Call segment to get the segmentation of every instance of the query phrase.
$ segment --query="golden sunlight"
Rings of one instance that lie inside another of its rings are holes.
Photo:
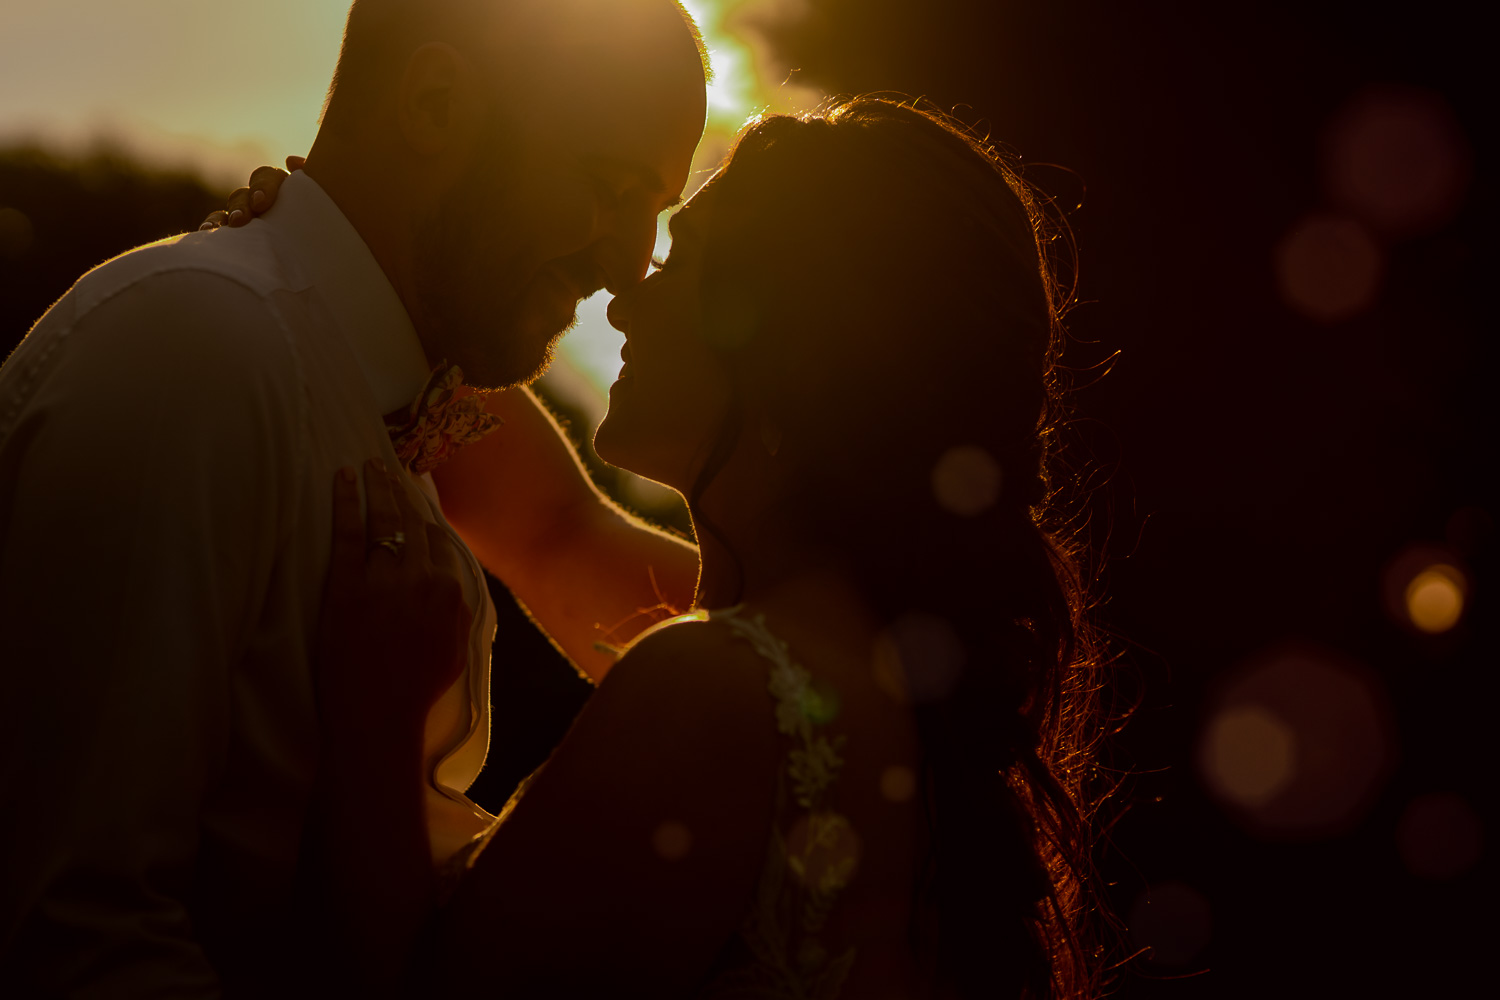
[[[880,788],[882,796],[888,801],[899,804],[909,801],[915,796],[917,785],[917,778],[913,769],[902,765],[891,765],[883,770],[880,779]]]
[[[684,4],[702,33],[714,74],[707,91],[710,127],[727,127],[731,132],[740,126],[756,103],[754,95],[755,81],[750,70],[753,60],[745,41],[723,30],[723,9],[729,5],[721,0],[689,0]]]
[[[708,89],[708,116],[704,137],[695,156],[684,197],[691,197],[720,164],[735,134],[753,116],[766,112],[792,112],[816,106],[824,96],[820,91],[795,83],[755,27],[758,16],[774,17],[780,4],[773,0],[684,0],[684,5],[700,28],[715,73]],[[579,305],[577,324],[560,345],[559,362],[547,377],[548,389],[585,413],[595,423],[603,417],[607,389],[619,373],[622,338],[607,322],[608,295],[598,294]],[[671,248],[667,229],[668,211],[659,221],[656,254],[663,258]],[[664,499],[643,486],[642,509],[649,509]]]
[[[705,145],[731,137],[752,116],[765,111],[780,112],[797,111],[813,106],[823,98],[821,92],[795,82],[788,68],[779,64],[756,26],[763,21],[786,17],[788,5],[776,0],[684,0],[683,4],[700,27],[715,75],[708,88],[709,119]]]
[[[348,0],[263,0],[250,18],[231,4],[184,3],[180,0],[50,0],[46,3],[0,3],[0,144],[33,142],[63,152],[81,152],[102,143],[151,162],[194,170],[225,191],[241,184],[252,168],[309,150],[317,129],[319,112],[338,55]],[[764,111],[790,111],[816,105],[822,93],[792,83],[759,31],[764,22],[796,15],[799,5],[781,0],[689,0],[684,4],[700,26],[716,74],[709,90],[708,124],[684,194],[689,197],[711,175],[745,120]],[[596,423],[605,408],[606,390],[618,373],[622,336],[607,324],[607,295],[597,295],[580,306],[577,325],[563,343],[547,388]],[[29,220],[15,210],[0,213],[0,262],[23,253],[34,238]],[[640,506],[649,509],[665,501],[661,491],[641,486]],[[659,231],[658,253],[669,249],[664,216]],[[59,72],[58,53],[67,53],[67,72]],[[205,39],[232,39],[232,44],[205,44]]]
[[[1413,625],[1423,632],[1430,634],[1444,633],[1454,627],[1462,615],[1465,602],[1463,576],[1455,567],[1443,564],[1434,564],[1416,574],[1405,589],[1405,601],[1407,613]]]
[[[1326,647],[1298,644],[1269,649],[1248,661],[1207,711],[1198,749],[1198,767],[1207,787],[1251,833],[1268,836],[1328,836],[1353,828],[1373,805],[1394,758],[1395,742],[1385,687],[1371,670]]]
[[[687,856],[691,849],[693,838],[690,830],[683,824],[673,821],[666,821],[659,825],[653,834],[652,842],[655,852],[662,860],[677,861]]]
[[[1262,706],[1251,704],[1227,709],[1215,717],[1208,730],[1202,761],[1205,775],[1216,792],[1243,807],[1256,807],[1268,802],[1290,784],[1295,773],[1297,746],[1295,732],[1280,717]]]

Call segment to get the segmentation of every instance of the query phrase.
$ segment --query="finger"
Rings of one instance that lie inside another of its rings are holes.
[[[234,227],[242,226],[252,218],[250,211],[250,188],[242,187],[233,192],[229,197],[226,204],[228,214],[227,225]]]
[[[366,529],[360,509],[358,481],[354,467],[344,467],[335,474],[333,497],[333,544],[329,578],[356,579],[363,575],[366,563]]]
[[[370,548],[370,567],[380,566],[393,570],[399,563],[401,558],[400,545],[397,552],[391,552],[383,545],[378,545],[377,540],[394,538],[402,528],[401,516],[395,501],[390,480],[385,472],[383,462],[377,458],[368,460],[365,466],[365,481],[368,512],[366,545]]]
[[[278,183],[287,176],[287,172],[277,167],[269,165],[263,165],[253,170],[248,185],[252,190],[273,183]]]
[[[211,213],[205,220],[200,227],[200,231],[217,229],[227,224],[228,212],[224,210],[218,210]]]
[[[289,174],[279,168],[271,166],[261,166],[252,173],[249,183],[250,190],[249,207],[254,214],[258,215],[266,211],[275,201],[281,185]]]
[[[302,169],[306,161],[306,157],[293,155],[287,157],[285,161],[286,165],[286,169],[289,173]]]

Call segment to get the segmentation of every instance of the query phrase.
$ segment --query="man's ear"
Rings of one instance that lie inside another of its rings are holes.
[[[399,85],[397,97],[397,117],[404,138],[413,151],[420,155],[435,156],[466,144],[474,133],[480,116],[481,102],[475,74],[469,62],[452,46],[440,43],[429,43],[416,50],[409,59]]]

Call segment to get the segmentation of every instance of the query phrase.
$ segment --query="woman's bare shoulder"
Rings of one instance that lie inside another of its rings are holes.
[[[449,908],[444,953],[457,961],[469,952],[491,953],[495,941],[507,941],[507,975],[516,984],[547,983],[552,996],[562,981],[584,996],[584,983],[626,980],[682,987],[707,971],[707,964],[740,923],[751,901],[770,829],[781,754],[763,665],[722,624],[689,620],[658,629],[635,644],[601,683],[563,742],[502,819]]]
[[[610,687],[636,694],[643,690],[664,689],[696,694],[715,704],[753,692],[764,698],[767,665],[726,623],[696,613],[666,620],[643,633],[625,650],[616,666],[600,685],[600,694]]]
[[[719,810],[729,805],[714,798],[735,799],[743,781],[774,775],[780,754],[764,662],[721,623],[693,618],[659,626],[633,644],[603,680],[527,796],[546,795],[547,785],[576,794],[589,789],[600,794],[599,804],[628,811],[652,802],[663,807],[692,788],[689,800],[676,802],[679,808]]]

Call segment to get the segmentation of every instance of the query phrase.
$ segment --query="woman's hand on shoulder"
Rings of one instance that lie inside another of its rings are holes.
[[[456,680],[466,665],[472,612],[465,601],[462,581],[468,569],[448,531],[424,518],[405,475],[388,473],[378,459],[371,459],[364,468],[368,517],[361,516],[358,485],[353,468],[341,470],[335,478],[333,509],[333,550],[318,630],[316,652],[318,706],[325,736],[334,740],[420,738],[429,709]]]
[[[291,173],[302,168],[305,162],[305,157],[289,155],[286,159],[286,170],[267,165],[257,168],[252,173],[247,186],[235,190],[227,200],[225,208],[211,213],[200,226],[200,230],[211,230],[223,227],[237,228],[249,223],[252,219],[269,210],[276,200],[281,186]]]

